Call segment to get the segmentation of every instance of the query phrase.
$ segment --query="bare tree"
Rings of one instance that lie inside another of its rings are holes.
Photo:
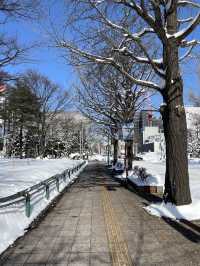
[[[88,117],[97,123],[110,128],[110,133],[114,150],[113,164],[116,164],[118,157],[118,140],[117,136],[123,125],[125,124],[134,122],[135,113],[143,106],[147,96],[145,89],[136,85],[125,76],[111,67],[104,66],[90,67],[91,68],[84,69],[82,75],[79,71],[83,86],[83,87],[78,89],[78,95],[81,111]],[[133,139],[125,141],[126,148],[128,156],[128,168],[132,170],[133,150]],[[136,70],[141,77],[146,69],[142,68]],[[126,61],[126,69],[133,70],[133,66]]]
[[[188,161],[187,154],[187,132],[185,111],[183,101],[183,83],[180,71],[180,61],[183,61],[200,42],[199,40],[187,40],[190,34],[195,31],[200,21],[199,2],[190,0],[158,0],[160,1],[151,0],[147,1],[127,0],[98,1],[92,0],[82,1],[76,0],[67,2],[72,5],[67,9],[73,14],[66,25],[73,25],[72,29],[75,29],[77,38],[69,41],[69,38],[57,39],[57,46],[67,51],[76,58],[82,58],[82,63],[93,62],[100,64],[104,64],[111,65],[125,75],[137,85],[144,86],[157,91],[162,95],[164,104],[160,110],[162,114],[166,144],[166,167],[164,199],[178,205],[182,205],[191,203],[191,198],[189,186]],[[142,64],[149,65],[157,76],[157,82],[147,81],[127,72],[121,64],[116,59],[116,55],[124,55],[128,57],[138,64]],[[160,58],[154,56],[151,49],[147,49],[146,44],[149,36],[153,36],[155,40],[155,44],[158,44]],[[109,52],[102,53],[102,48],[103,44],[97,45],[96,40],[97,34],[106,35]],[[136,16],[137,18],[137,23],[127,24],[126,21]],[[140,49],[140,56],[134,53],[132,47],[136,46]],[[118,42],[114,41],[112,37],[111,32],[117,36]],[[185,52],[181,49],[187,49]]]
[[[40,149],[39,154],[43,156],[45,151],[46,139],[47,133],[51,124],[57,115],[61,112],[65,110],[69,106],[70,98],[67,90],[63,89],[56,84],[51,81],[46,77],[35,71],[28,70],[26,74],[22,76],[22,78],[26,84],[33,92],[38,98],[40,102],[41,109],[39,110],[41,111],[39,123],[39,136],[40,142],[39,140],[40,146],[39,144]]]
[[[19,62],[19,60],[25,59],[26,53],[34,46],[32,45],[26,47],[18,43],[16,37],[9,36],[5,30],[6,23],[10,20],[27,19],[34,18],[38,17],[39,13],[39,9],[38,8],[39,4],[38,0],[32,1],[34,0],[1,0],[0,3],[0,68],[8,65],[9,64]]]

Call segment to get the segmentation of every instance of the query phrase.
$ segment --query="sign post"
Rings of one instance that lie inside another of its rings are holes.
[[[128,163],[127,152],[127,148],[126,141],[134,139],[133,138],[134,128],[134,124],[132,123],[125,123],[122,127],[122,138],[125,142],[125,158],[124,162],[126,175],[126,180],[127,182],[128,174]]]

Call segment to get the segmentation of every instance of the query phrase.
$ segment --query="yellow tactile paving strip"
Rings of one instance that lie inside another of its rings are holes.
[[[120,225],[118,221],[118,218],[112,205],[112,204],[109,192],[107,191],[105,187],[104,187],[102,191],[102,203],[104,211],[104,215],[106,227],[106,231],[109,244],[109,247],[112,259],[112,265],[115,266],[132,266],[133,264],[130,256],[128,250],[127,244],[124,239],[122,231]]]

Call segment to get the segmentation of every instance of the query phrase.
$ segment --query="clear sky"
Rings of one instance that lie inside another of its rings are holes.
[[[41,43],[41,45],[31,50],[29,57],[31,60],[28,62],[13,66],[7,67],[7,71],[13,73],[21,73],[29,69],[35,69],[49,77],[50,79],[59,84],[64,88],[72,89],[72,84],[76,84],[77,78],[72,68],[66,64],[61,55],[59,51],[51,47],[48,41],[49,37],[47,33],[48,27],[45,23],[45,17],[39,24],[31,22],[23,21],[18,22],[10,21],[6,26],[6,32],[11,35],[17,36],[20,42],[29,45],[30,43],[39,42]],[[190,61],[192,62],[183,65],[183,75],[185,91],[185,103],[188,104],[188,93],[190,89],[194,89],[197,94],[200,94],[200,80],[197,76],[197,64],[195,64],[195,60]],[[52,7],[53,13],[51,13],[52,25],[61,25],[62,23],[60,14],[62,13],[62,5],[57,4],[52,0]],[[200,36],[200,26],[196,31],[194,36],[191,36],[191,38]],[[157,105],[159,101],[160,101],[158,96],[152,101]]]

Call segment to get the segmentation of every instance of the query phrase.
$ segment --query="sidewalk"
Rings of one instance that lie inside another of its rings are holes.
[[[80,175],[80,179],[62,197],[57,204],[37,226],[23,237],[17,241],[15,246],[7,250],[0,260],[0,265],[65,265],[75,265],[79,266],[86,265],[96,266],[101,265],[194,265],[200,265],[200,221],[193,223],[171,221],[154,217],[145,212],[142,207],[148,202],[135,192],[123,187],[110,176],[104,164],[91,162]]]

